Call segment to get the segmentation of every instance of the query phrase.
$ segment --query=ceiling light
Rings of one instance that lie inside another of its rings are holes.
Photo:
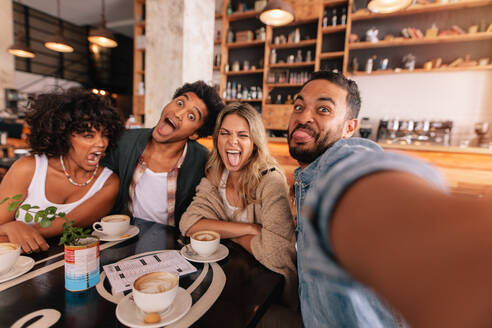
[[[99,27],[91,29],[88,38],[89,41],[98,45],[102,47],[113,48],[117,46],[118,44],[115,39],[113,35],[110,31],[106,29],[105,14],[105,2],[106,1],[102,0],[102,7],[101,22]]]
[[[371,0],[367,6],[367,7],[371,12],[378,13],[389,13],[399,11],[405,9],[410,6],[413,2],[413,0]]]
[[[67,40],[63,37],[62,22],[60,14],[60,0],[57,0],[57,14],[59,21],[58,29],[56,34],[45,42],[45,47],[51,50],[64,53],[69,53],[74,51],[73,47],[69,44]]]
[[[35,53],[22,42],[18,41],[16,41],[13,45],[9,47],[7,51],[11,54],[18,57],[27,58],[33,58],[35,57]]]
[[[264,24],[269,25],[276,26],[280,26],[288,24],[294,21],[295,15],[294,17],[294,12],[289,4],[284,1],[280,0],[270,0],[260,15],[259,18]]]

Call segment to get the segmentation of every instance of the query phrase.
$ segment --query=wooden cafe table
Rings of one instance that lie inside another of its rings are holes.
[[[138,219],[132,219],[132,223],[141,230],[138,235],[130,239],[114,242],[101,242],[100,247],[101,282],[97,286],[83,292],[68,292],[64,287],[63,247],[57,245],[57,238],[49,241],[51,248],[46,252],[29,255],[36,261],[34,267],[22,276],[0,284],[0,327],[27,327],[36,321],[42,327],[126,327],[118,321],[115,312],[117,303],[124,295],[112,295],[110,286],[101,267],[138,254],[162,250],[181,249],[183,241],[174,228],[159,224]],[[279,297],[283,280],[281,275],[269,271],[238,245],[228,240],[221,241],[229,250],[229,255],[223,260],[216,263],[191,263],[198,269],[194,273],[180,277],[180,287],[191,291],[192,306],[189,312],[182,318],[167,327],[254,327],[272,301]],[[56,319],[42,323],[50,314]],[[45,313],[45,318],[37,313]]]

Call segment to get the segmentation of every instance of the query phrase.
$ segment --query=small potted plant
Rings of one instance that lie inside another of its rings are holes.
[[[37,205],[23,204],[20,206],[22,195],[19,194],[12,197],[6,197],[0,201],[0,205],[9,200],[8,210],[12,211],[16,210],[15,218],[19,218],[20,209],[25,210],[25,221],[28,223],[32,222],[38,223],[43,227],[49,227],[55,218],[60,217],[64,219],[62,236],[60,238],[59,245],[64,245],[65,267],[65,288],[70,291],[82,291],[94,286],[99,282],[99,241],[97,237],[90,235],[92,229],[85,229],[80,227],[76,227],[73,220],[69,220],[64,212],[57,212],[57,207],[53,206],[42,209]]]

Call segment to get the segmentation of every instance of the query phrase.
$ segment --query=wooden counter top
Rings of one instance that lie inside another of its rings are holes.
[[[439,152],[462,153],[477,154],[492,155],[492,149],[473,147],[460,147],[452,146],[430,145],[426,145],[404,144],[398,144],[378,143],[382,148],[387,149],[409,150],[414,151],[422,151]]]

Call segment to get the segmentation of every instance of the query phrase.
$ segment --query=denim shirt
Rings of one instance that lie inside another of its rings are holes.
[[[369,328],[406,326],[402,318],[371,290],[355,280],[338,264],[332,252],[332,246],[327,234],[332,212],[338,199],[350,184],[363,177],[377,171],[388,170],[404,171],[430,181],[445,190],[444,180],[432,167],[417,160],[398,154],[383,152],[382,148],[367,139],[351,138],[338,141],[322,155],[304,169],[298,168],[294,174],[295,182],[296,204],[298,216],[297,224],[298,236],[297,243],[298,253],[297,258],[301,309],[305,327],[365,327]]]

